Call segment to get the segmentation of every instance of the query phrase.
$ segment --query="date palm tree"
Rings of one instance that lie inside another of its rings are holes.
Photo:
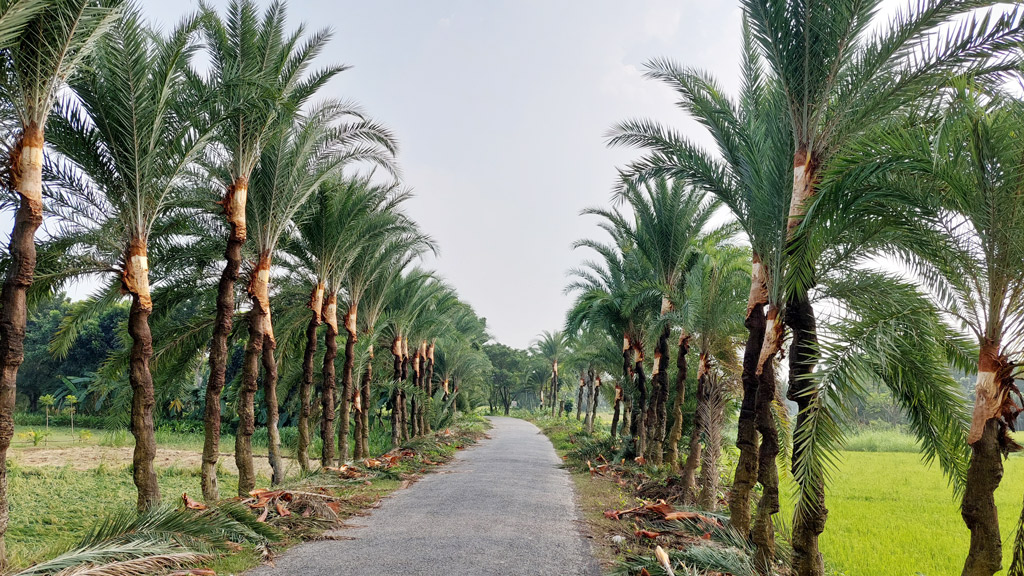
[[[635,248],[651,272],[653,282],[637,287],[642,291],[649,292],[661,300],[660,315],[656,329],[658,337],[654,352],[651,399],[647,407],[646,425],[647,429],[647,452],[643,455],[652,463],[659,464],[663,461],[668,415],[668,373],[669,359],[668,340],[672,330],[671,314],[675,307],[673,300],[680,288],[689,263],[696,257],[695,248],[703,235],[726,236],[732,231],[728,228],[715,231],[707,230],[709,222],[718,205],[717,201],[708,199],[704,193],[693,189],[685,182],[661,178],[646,182],[639,186],[628,184],[618,192],[618,198],[625,201],[631,209],[632,221],[617,210],[589,209],[583,213],[600,216]]]
[[[315,108],[296,122],[279,126],[268,143],[254,172],[247,205],[247,218],[252,235],[255,260],[249,273],[248,294],[253,305],[248,315],[249,329],[238,405],[240,423],[236,439],[235,459],[239,470],[239,493],[243,495],[254,489],[255,479],[252,461],[251,440],[255,425],[253,404],[261,363],[265,372],[263,381],[268,421],[268,445],[274,485],[282,482],[284,473],[277,427],[278,409],[276,394],[277,367],[273,352],[276,345],[270,313],[270,279],[273,256],[283,238],[303,216],[302,210],[311,195],[350,162],[372,161],[389,166],[394,144],[389,134],[375,124],[366,121],[349,105],[329,101]],[[324,317],[329,326],[337,318],[328,312]],[[328,291],[327,306],[335,301]]]
[[[396,209],[409,196],[394,185],[374,185],[366,175],[347,179],[331,179],[323,184],[309,203],[308,215],[299,222],[297,232],[284,248],[291,258],[287,266],[296,272],[292,276],[308,285],[310,293],[308,306],[312,315],[307,326],[300,394],[299,437],[298,454],[301,469],[308,470],[309,418],[312,399],[314,358],[317,346],[317,327],[321,325],[326,286],[339,286],[342,279],[348,277],[351,266],[363,252],[377,249],[386,234],[396,221],[408,222]],[[351,367],[347,360],[354,355],[355,311],[345,314],[345,325],[353,342],[346,346],[346,368],[351,389]],[[349,299],[358,303],[358,297],[354,297],[350,286]],[[333,421],[327,426],[333,430]]]
[[[707,151],[678,132],[651,120],[630,120],[614,127],[609,143],[643,148],[648,153],[622,171],[624,182],[638,182],[657,177],[669,177],[688,182],[716,196],[729,211],[751,246],[751,281],[744,324],[748,332],[743,357],[743,389],[737,436],[739,455],[729,499],[731,525],[743,534],[749,534],[757,547],[760,565],[769,565],[775,552],[773,515],[779,511],[777,460],[779,441],[771,404],[776,394],[773,358],[782,347],[782,291],[784,232],[792,179],[792,134],[786,117],[784,96],[778,83],[765,75],[762,61],[745,19],[743,30],[742,86],[738,99],[731,100],[708,72],[686,68],[666,59],[649,62],[646,76],[667,83],[679,96],[678,105],[706,128],[714,140],[717,154]],[[757,482],[763,487],[754,529],[751,533],[751,491]]]
[[[707,510],[713,510],[717,499],[718,482],[717,465],[721,450],[720,443],[724,400],[723,379],[737,364],[736,351],[744,316],[743,293],[750,286],[750,276],[746,266],[750,256],[743,249],[726,245],[701,250],[701,254],[686,273],[680,308],[683,327],[698,355],[697,382],[697,402],[687,458],[681,474],[685,498]],[[673,406],[675,421],[670,439],[674,445],[680,441],[682,429],[681,398],[677,397]],[[699,463],[701,470],[700,490],[697,489],[696,472]],[[685,365],[683,361],[678,377],[685,378]],[[702,451],[702,441],[708,445]]]
[[[577,292],[577,297],[567,316],[566,327],[569,332],[578,331],[586,325],[603,328],[614,338],[622,337],[622,380],[626,385],[625,390],[617,390],[615,408],[619,409],[624,396],[630,405],[621,407],[623,423],[630,421],[623,429],[629,430],[636,456],[644,453],[646,433],[645,419],[647,398],[646,375],[643,365],[647,331],[657,313],[657,303],[648,298],[637,298],[641,286],[653,283],[653,276],[630,238],[609,222],[601,222],[600,226],[612,236],[612,242],[607,243],[586,239],[575,242],[573,247],[591,249],[600,259],[586,261],[582,266],[569,271],[576,278],[566,287],[566,292]],[[613,413],[613,424],[618,424],[618,419]]]
[[[9,136],[7,185],[19,198],[9,244],[10,261],[0,296],[0,447],[0,562],[6,564],[5,536],[9,517],[6,477],[7,453],[14,431],[13,416],[18,368],[22,362],[27,314],[26,294],[33,281],[36,264],[35,234],[43,219],[42,176],[46,123],[60,90],[94,48],[99,38],[114,24],[119,10],[116,3],[98,5],[88,0],[59,0],[46,2],[6,1],[0,4],[0,46],[4,51],[3,61],[5,68],[0,88],[4,100],[13,110],[16,121],[12,123],[17,134]]]
[[[312,63],[323,50],[330,38],[328,31],[319,31],[304,39],[304,27],[288,33],[285,27],[285,3],[274,1],[260,18],[257,3],[252,0],[232,0],[223,19],[209,9],[204,20],[205,45],[211,62],[210,71],[204,82],[214,109],[210,116],[219,121],[218,154],[214,158],[225,166],[219,178],[225,192],[221,203],[228,227],[224,266],[218,286],[215,321],[209,355],[210,375],[206,391],[204,418],[205,438],[201,471],[203,496],[208,502],[219,498],[216,470],[219,453],[220,423],[220,396],[224,388],[228,354],[228,340],[231,333],[235,306],[235,287],[242,265],[242,249],[247,237],[246,221],[249,180],[273,134],[333,77],[346,68],[337,64],[311,71]]]
[[[1024,147],[1019,136],[1024,128],[1024,103],[999,91],[986,91],[966,82],[958,82],[947,91],[939,117],[931,122],[917,114],[906,121],[884,125],[854,146],[834,184],[840,190],[856,184],[864,198],[846,202],[832,192],[833,180],[827,179],[821,207],[870,218],[883,216],[906,233],[905,260],[940,309],[976,339],[977,355],[969,368],[977,373],[973,414],[966,440],[970,447],[970,460],[963,487],[961,514],[971,533],[970,549],[961,574],[990,576],[1002,569],[1002,543],[993,495],[1003,475],[1001,457],[1018,446],[1008,434],[1020,410],[1020,392],[1015,385],[1024,352],[1024,232],[1019,219],[1024,210]]]
[[[362,285],[359,301],[360,316],[358,321],[362,323],[363,341],[369,342],[363,351],[365,361],[359,387],[359,399],[356,425],[357,429],[354,456],[358,458],[369,456],[370,409],[372,396],[374,345],[384,337],[388,327],[387,309],[393,283],[408,269],[412,262],[425,252],[435,250],[433,239],[417,230],[392,235],[376,246],[361,252],[351,265],[345,283],[350,286],[357,284]]]
[[[75,274],[93,272],[112,276],[99,304],[121,291],[131,296],[128,330],[132,340],[128,376],[132,391],[130,430],[135,438],[133,473],[140,511],[159,504],[160,494],[153,463],[156,453],[153,418],[154,390],[150,364],[153,347],[149,318],[153,310],[148,252],[153,239],[166,243],[175,230],[175,209],[183,195],[183,178],[192,163],[202,155],[211,131],[193,123],[189,111],[195,98],[184,81],[193,47],[190,39],[196,27],[196,18],[188,19],[164,39],[147,30],[137,9],[123,15],[100,42],[90,66],[69,82],[76,98],[67,98],[52,121],[50,141],[59,157],[50,170],[55,186],[53,209],[62,223],[60,236],[54,241],[64,252],[78,256],[79,265],[65,269]],[[75,324],[65,324],[65,339],[74,339]]]
[[[788,117],[793,137],[793,180],[787,222],[788,249],[810,230],[800,226],[820,187],[820,175],[841,148],[859,134],[930,95],[943,78],[963,72],[966,66],[983,72],[1015,68],[1015,52],[1024,34],[1019,8],[994,18],[967,16],[972,9],[993,4],[971,0],[931,0],[899,12],[878,30],[872,30],[882,0],[831,0],[815,3],[792,0],[744,0],[743,6],[770,70],[780,83],[787,102]],[[804,475],[816,468],[799,466],[807,457],[808,427],[820,388],[813,373],[819,358],[816,322],[810,294],[819,274],[813,261],[790,258],[787,268],[784,318],[793,335],[789,357],[789,398],[798,404],[794,451],[794,474],[801,488],[793,530],[793,566],[796,576],[816,576],[824,574],[823,560],[817,543],[827,518],[823,477]]]
[[[568,340],[564,331],[542,331],[539,337],[534,341],[533,346],[535,352],[545,359],[551,368],[551,376],[549,394],[551,405],[552,416],[556,415],[556,404],[559,404],[559,362],[568,351]]]

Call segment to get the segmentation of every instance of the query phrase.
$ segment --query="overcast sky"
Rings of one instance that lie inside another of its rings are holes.
[[[310,30],[328,26],[335,34],[321,61],[352,65],[326,88],[323,95],[354,100],[394,131],[400,142],[400,163],[404,181],[417,195],[406,208],[441,247],[441,257],[431,263],[486,320],[495,339],[515,347],[527,347],[540,331],[560,328],[571,297],[563,294],[568,270],[590,255],[570,249],[573,240],[598,234],[594,219],[578,216],[584,207],[608,203],[617,167],[638,154],[632,150],[608,150],[604,136],[614,123],[632,117],[652,117],[704,138],[702,131],[674,107],[671,90],[642,76],[644,61],[660,56],[711,70],[731,92],[737,88],[741,12],[737,1],[548,1],[340,1],[292,0],[289,4],[289,24],[305,23]],[[153,23],[167,29],[198,5],[196,1],[142,0],[143,9]],[[212,2],[222,8],[226,0]]]

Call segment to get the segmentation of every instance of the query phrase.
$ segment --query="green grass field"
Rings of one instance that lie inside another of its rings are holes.
[[[960,517],[958,503],[937,466],[924,466],[918,454],[907,452],[845,452],[839,471],[833,478],[827,495],[828,523],[820,541],[827,562],[837,575],[857,576],[954,576],[960,573],[969,542],[969,534]],[[996,495],[1004,543],[1004,567],[1008,566],[1016,522],[1021,511],[1021,499],[1024,494],[1024,458],[1012,457],[1006,462],[1004,479]],[[791,504],[785,508],[788,516],[792,509]]]

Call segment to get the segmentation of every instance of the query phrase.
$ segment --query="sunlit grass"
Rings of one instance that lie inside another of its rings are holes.
[[[968,549],[969,533],[960,517],[959,504],[938,467],[923,464],[919,454],[904,452],[844,452],[838,473],[833,477],[827,494],[828,520],[821,544],[826,560],[838,574],[884,576],[942,576],[959,574]],[[1021,497],[1024,492],[1024,458],[1012,457],[1006,462],[1004,477],[996,496],[1004,545],[1004,568],[1008,566],[1012,547],[1013,531],[1021,509]],[[786,498],[783,514],[791,515],[792,498]],[[791,495],[793,487],[790,483],[787,496]]]

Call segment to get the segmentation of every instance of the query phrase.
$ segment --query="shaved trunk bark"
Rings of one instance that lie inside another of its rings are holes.
[[[203,410],[203,459],[201,475],[203,497],[208,503],[220,499],[220,490],[217,484],[217,461],[220,457],[220,396],[224,389],[224,380],[228,364],[228,339],[231,335],[232,322],[235,311],[235,284],[238,280],[238,272],[242,266],[242,246],[245,242],[245,198],[248,192],[249,180],[241,176],[232,183],[224,194],[224,211],[230,229],[224,254],[224,270],[220,276],[220,282],[217,286],[217,316],[213,326],[213,337],[210,343],[210,378],[206,385],[206,404]],[[241,213],[237,212],[240,201]]]
[[[15,407],[17,374],[24,357],[24,342],[27,319],[26,293],[33,281],[36,264],[36,252],[34,236],[43,219],[42,190],[42,165],[44,140],[43,127],[34,125],[28,126],[10,153],[9,160],[13,187],[18,192],[20,199],[9,244],[9,265],[0,297],[0,361],[2,368],[0,375],[0,563],[6,564],[5,536],[9,519],[9,507],[7,493],[7,452],[14,434],[13,414]]]
[[[729,495],[730,521],[733,527],[745,537],[749,537],[751,524],[750,495],[758,477],[758,441],[756,417],[759,380],[757,369],[765,335],[766,319],[763,307],[769,298],[764,283],[764,269],[759,256],[755,253],[752,260],[752,281],[746,316],[744,324],[748,331],[748,337],[744,351],[741,377],[743,393],[738,421],[737,446],[739,453],[732,490]]]
[[[676,394],[672,405],[673,425],[668,438],[667,450],[669,463],[673,471],[678,471],[680,467],[678,446],[682,436],[683,422],[682,408],[685,398],[686,382],[688,370],[686,356],[689,350],[689,341],[690,337],[684,330],[680,336],[677,352],[677,375],[675,385]]]
[[[1012,377],[1006,369],[1005,359],[999,357],[999,342],[985,341],[981,346],[976,391],[976,401],[969,438],[971,455],[961,507],[961,515],[971,534],[969,550],[961,576],[990,576],[1002,569],[1002,544],[994,493],[1000,483],[1003,475],[1002,452],[1002,439],[1007,430],[1000,418],[1000,408],[1003,404],[1001,375],[1008,374],[1009,386],[1013,385]]]
[[[706,352],[700,352],[697,380],[696,405],[694,416],[693,431],[690,438],[687,457],[681,473],[681,481],[683,488],[682,500],[689,504],[695,504],[698,495],[696,477],[697,468],[701,461],[702,453],[701,437],[706,424],[704,420],[709,398],[708,385],[707,381],[709,366],[709,359]]]
[[[268,445],[268,460],[272,470],[271,485],[276,486],[281,484],[284,480],[284,468],[282,456],[280,450],[280,434],[278,426],[279,418],[279,406],[276,389],[278,378],[277,362],[274,356],[275,343],[271,336],[266,334],[262,351],[262,362],[264,373],[263,381],[265,406],[267,413]]]
[[[807,297],[803,296],[789,299],[786,306],[786,320],[793,333],[789,359],[789,387],[787,397],[798,404],[799,410],[794,435],[806,427],[810,408],[817,395],[813,380],[809,379],[816,363],[816,329],[813,309]],[[801,499],[808,499],[803,507],[802,514],[799,506],[794,518],[792,543],[793,547],[793,567],[795,576],[824,576],[823,560],[818,543],[819,535],[823,532],[827,518],[823,483],[820,479],[810,486],[802,487],[805,494]],[[794,444],[793,455],[794,464],[802,459],[804,448]]]
[[[347,313],[345,322],[347,334],[341,394],[338,436],[338,452],[337,461],[339,466],[343,465],[348,458],[349,450],[350,408],[350,402],[353,392],[353,375],[355,355],[355,346],[357,341],[356,322],[356,311],[353,305]]]
[[[761,574],[769,575],[773,573],[772,567],[775,557],[775,532],[773,516],[779,512],[779,482],[777,460],[780,448],[777,428],[774,415],[773,405],[776,395],[776,384],[773,363],[770,361],[763,365],[762,373],[758,377],[758,383],[756,424],[761,440],[759,451],[757,473],[758,481],[762,487],[762,494],[757,507],[757,512],[750,537],[756,547],[755,566]]]
[[[133,454],[133,479],[138,492],[137,506],[140,511],[148,510],[158,505],[160,501],[160,492],[154,465],[156,449],[153,414],[155,399],[152,376],[149,367],[149,361],[152,355],[152,338],[148,320],[152,309],[150,305],[144,305],[138,294],[133,294],[129,318],[129,333],[132,339],[129,376],[132,393],[131,430],[136,442]]]
[[[304,473],[310,470],[310,464],[308,454],[310,439],[309,422],[312,408],[311,403],[314,384],[314,361],[317,345],[317,330],[319,322],[319,311],[315,311],[306,327],[306,343],[303,360],[303,375],[300,390],[300,409],[298,423],[298,445],[297,454],[300,468]]]

